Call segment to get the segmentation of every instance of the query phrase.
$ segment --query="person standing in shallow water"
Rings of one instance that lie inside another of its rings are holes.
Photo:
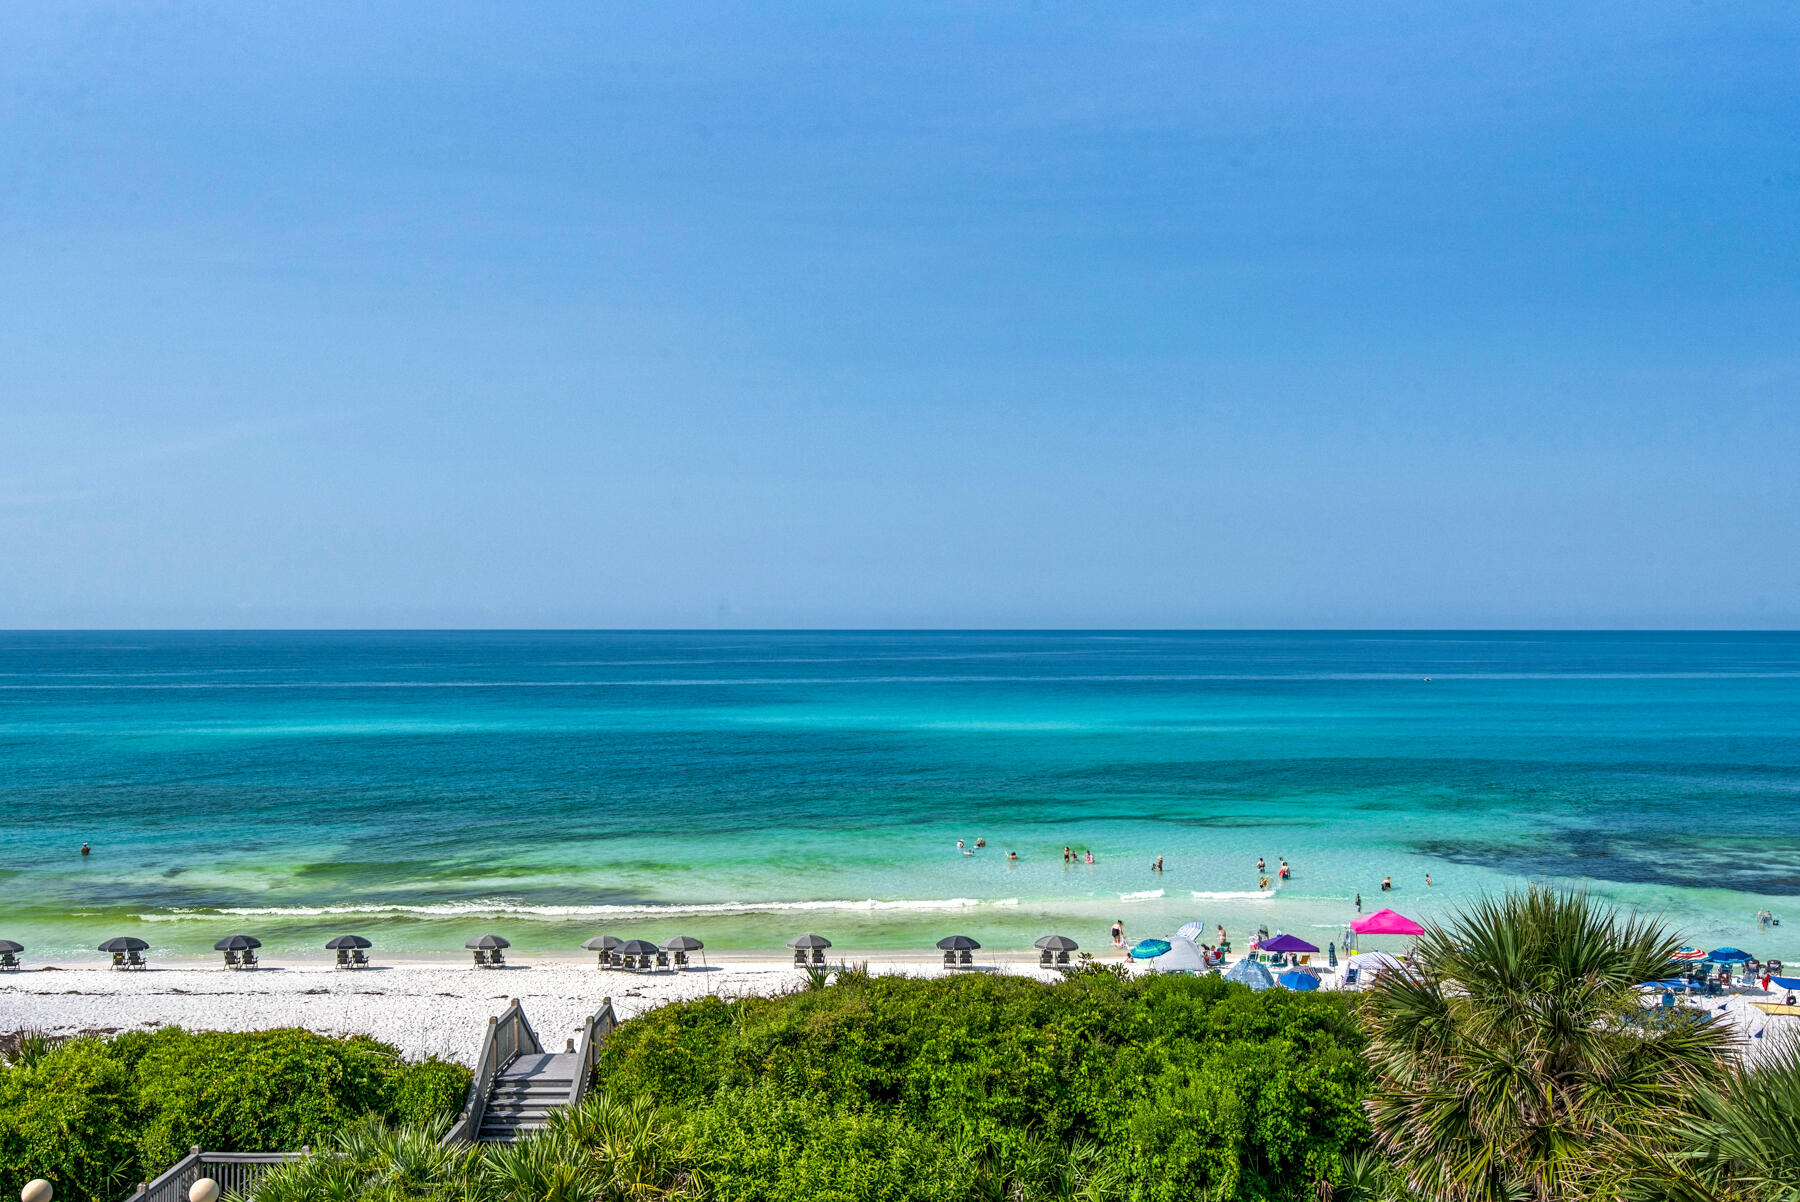
[[[1124,930],[1122,920],[1116,920],[1111,929],[1111,937],[1115,947],[1124,947]]]
[[[1355,908],[1358,913],[1361,913],[1363,908],[1363,903],[1359,892],[1355,894],[1354,904]]]

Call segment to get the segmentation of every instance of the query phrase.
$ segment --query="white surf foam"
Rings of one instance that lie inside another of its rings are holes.
[[[1161,889],[1123,893],[1119,895],[1119,899],[1124,902],[1153,900],[1165,896],[1165,890]]]
[[[1249,890],[1245,891],[1207,891],[1193,890],[1190,895],[1196,899],[1243,900],[1273,900],[1276,895],[1274,891]]]
[[[343,916],[445,918],[475,916],[531,918],[553,920],[575,918],[614,919],[820,911],[857,912],[952,911],[986,907],[1014,907],[1020,899],[883,899],[705,903],[556,905],[536,904],[505,898],[480,898],[461,901],[420,904],[376,903],[306,906],[261,906],[173,909],[166,912],[139,914],[134,917],[150,922],[187,921],[225,916],[291,918]]]

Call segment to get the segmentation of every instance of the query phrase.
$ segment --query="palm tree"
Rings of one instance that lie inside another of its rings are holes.
[[[1638,1153],[1668,1144],[1699,1092],[1724,1080],[1732,1037],[1721,1025],[1642,1008],[1635,987],[1667,974],[1680,942],[1658,922],[1616,912],[1578,892],[1535,887],[1473,904],[1447,926],[1430,925],[1415,947],[1412,970],[1382,974],[1367,993],[1363,1010],[1376,1082],[1367,1106],[1379,1148],[1392,1158],[1411,1192],[1456,1202],[1532,1202],[1598,1197],[1616,1191],[1628,1149]]]
[[[1704,1088],[1696,1095],[1696,1114],[1678,1127],[1679,1146],[1651,1154],[1634,1173],[1630,1191],[1634,1202],[1800,1202],[1800,1043],[1791,1035],[1773,1044],[1755,1063],[1732,1072],[1723,1085]]]

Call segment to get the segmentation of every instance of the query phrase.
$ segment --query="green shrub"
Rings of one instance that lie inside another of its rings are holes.
[[[1049,986],[1026,978],[980,975],[934,980],[852,977],[829,989],[729,1002],[715,998],[660,1008],[621,1027],[606,1047],[597,1072],[614,1095],[650,1097],[679,1114],[705,1152],[720,1195],[735,1199],[944,1198],[945,1182],[1016,1195],[1104,1191],[1103,1173],[1071,1182],[1073,1148],[1096,1145],[1133,1199],[1298,1198],[1342,1174],[1347,1158],[1367,1143],[1361,1103],[1368,1086],[1359,1028],[1342,996],[1249,991],[1214,978],[1158,977],[1130,979],[1095,971]]]
[[[333,1039],[294,1029],[243,1034],[165,1030],[124,1034],[110,1040],[77,1040],[0,1071],[0,1190],[15,1191],[33,1176],[51,1180],[59,1199],[109,1201],[167,1168],[196,1144],[215,1151],[291,1150],[324,1142],[360,1116],[370,1115],[405,1123],[453,1112],[465,1097],[468,1070],[436,1060],[407,1065],[391,1046],[367,1038]]]

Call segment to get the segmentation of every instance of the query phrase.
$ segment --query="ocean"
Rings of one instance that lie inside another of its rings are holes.
[[[466,937],[494,931],[526,954],[572,954],[589,935],[700,936],[713,951],[774,954],[804,930],[827,935],[841,952],[923,949],[952,932],[1007,950],[1057,931],[1099,950],[1116,918],[1134,940],[1196,919],[1242,936],[1259,926],[1336,940],[1361,899],[1425,919],[1528,879],[1569,883],[1662,916],[1693,942],[1800,960],[1800,765],[1800,635],[1783,633],[734,632],[22,633],[0,634],[0,936],[26,944],[31,960],[85,959],[103,938],[136,933],[163,956],[205,955],[223,934],[254,933],[272,956],[321,955],[326,937],[355,930],[390,952],[458,954]],[[1257,858],[1291,864],[1292,878],[1260,890]],[[1096,861],[1065,864],[1065,845]],[[1758,925],[1764,907],[1788,924]]]

